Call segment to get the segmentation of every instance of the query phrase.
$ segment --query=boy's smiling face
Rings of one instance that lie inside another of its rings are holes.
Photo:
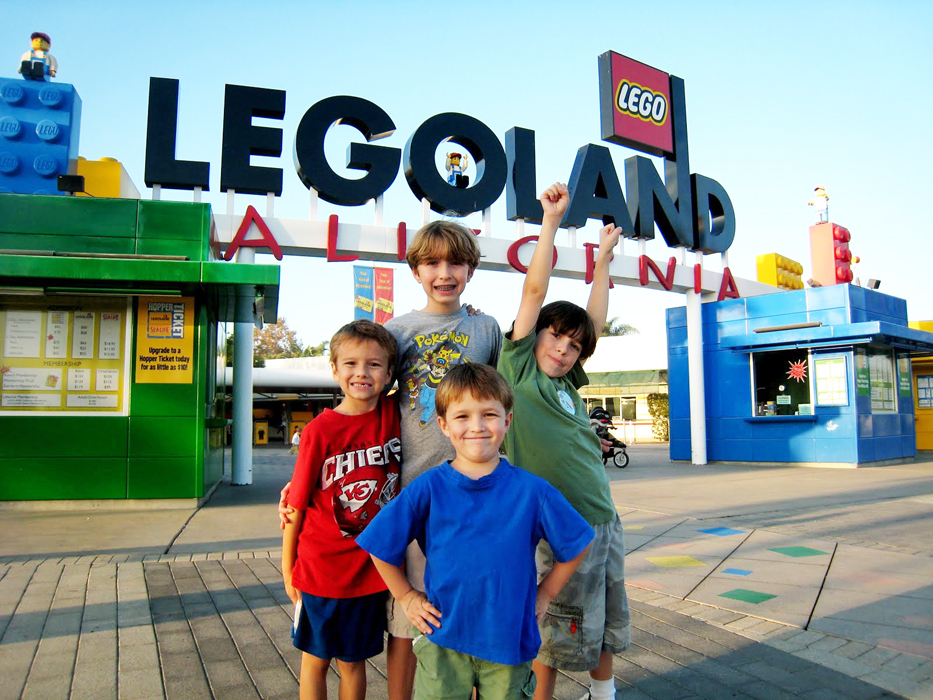
[[[386,351],[379,343],[373,340],[347,341],[341,344],[338,357],[331,364],[334,379],[338,382],[346,398],[344,403],[349,403],[349,407],[364,412],[374,408],[379,397],[391,379],[392,370],[388,365],[388,359]]]
[[[460,297],[467,283],[471,279],[473,272],[467,263],[457,263],[444,259],[431,259],[419,264],[413,271],[413,276],[422,286],[427,297],[427,304],[424,311],[436,313],[445,313],[455,311],[461,307]]]
[[[438,421],[442,431],[451,441],[458,455],[452,464],[455,468],[461,466],[470,471],[480,466],[495,467],[499,459],[499,448],[504,438],[512,418],[511,412],[507,411],[499,400],[492,398],[476,398],[470,393],[466,393],[449,403],[444,416],[439,416]]]
[[[538,332],[536,339],[534,352],[537,364],[548,377],[556,379],[565,375],[571,370],[579,358],[582,350],[582,344],[575,336],[559,333],[551,325]]]

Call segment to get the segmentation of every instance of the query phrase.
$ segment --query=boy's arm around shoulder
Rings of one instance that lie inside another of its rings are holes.
[[[511,340],[516,341],[525,337],[534,331],[548,288],[552,264],[555,235],[569,203],[569,194],[566,184],[555,183],[546,190],[540,198],[544,214],[537,244],[528,267],[523,287],[520,305],[512,329]]]

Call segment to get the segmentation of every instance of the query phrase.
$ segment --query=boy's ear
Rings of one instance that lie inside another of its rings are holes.
[[[475,268],[471,268],[468,274],[467,281],[468,282],[471,280],[473,275],[475,271]]]
[[[439,415],[437,417],[438,424],[442,432],[445,436],[450,437],[449,430],[445,418]]]
[[[336,364],[332,361],[330,364],[331,369],[333,378],[335,381],[339,381],[338,376],[337,367],[336,369]]]
[[[508,430],[511,424],[513,416],[513,412],[509,411],[506,417],[505,422],[505,426],[506,430]]]

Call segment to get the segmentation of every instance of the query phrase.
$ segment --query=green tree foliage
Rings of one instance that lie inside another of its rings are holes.
[[[599,337],[616,336],[621,336],[639,333],[638,329],[630,325],[618,321],[617,317],[607,320]]]
[[[225,343],[225,349],[226,367],[233,367],[234,343],[234,336],[231,332],[226,338]],[[265,367],[265,359],[254,354],[253,359],[253,367]]]
[[[647,400],[649,413],[653,419],[652,432],[655,438],[665,442],[669,441],[669,398],[667,393],[651,393],[647,395]]]
[[[280,317],[273,324],[264,324],[261,330],[254,328],[253,337],[254,357],[260,357],[264,359],[273,359],[297,357],[301,356],[303,347],[295,332],[287,326],[286,320]]]
[[[330,342],[326,340],[317,345],[305,347],[301,354],[302,357],[317,357],[325,355],[328,351]]]

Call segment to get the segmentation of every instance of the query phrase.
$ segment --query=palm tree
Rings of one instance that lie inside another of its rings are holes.
[[[614,317],[611,319],[607,320],[599,337],[614,336],[621,336],[639,333],[638,329],[630,325],[618,321],[618,317]]]

